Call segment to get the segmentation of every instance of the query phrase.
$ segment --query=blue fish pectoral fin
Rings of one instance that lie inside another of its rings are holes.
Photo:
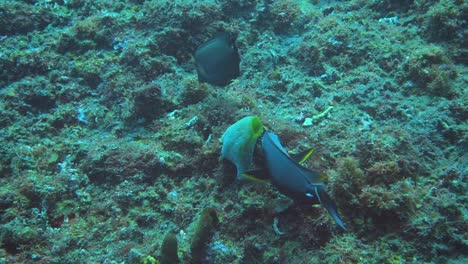
[[[326,209],[332,217],[337,224],[344,230],[346,230],[346,228],[342,220],[338,214],[336,205],[329,195],[324,190],[322,185],[317,185],[313,187],[314,189],[315,194],[316,194],[319,201]]]
[[[313,154],[314,150],[315,149],[311,148],[296,154],[290,155],[291,158],[299,164],[302,164]]]
[[[242,173],[241,174],[242,177],[256,182],[264,182],[270,179],[270,175],[269,175],[267,170],[263,169],[251,169],[253,170],[246,171]]]

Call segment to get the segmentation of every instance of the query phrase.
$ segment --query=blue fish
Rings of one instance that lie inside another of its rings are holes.
[[[265,166],[272,183],[281,193],[301,203],[320,204],[325,207],[334,220],[342,229],[346,230],[345,226],[338,214],[336,205],[329,195],[324,191],[324,177],[320,175],[316,172],[301,165],[311,154],[313,150],[308,150],[293,157],[289,156],[280,141],[277,135],[269,131],[265,131],[261,139],[262,148]],[[252,177],[259,175],[259,179],[265,179],[265,173],[258,169],[244,172]]]

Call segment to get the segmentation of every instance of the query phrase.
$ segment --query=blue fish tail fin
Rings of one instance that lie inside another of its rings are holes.
[[[342,220],[338,214],[336,205],[329,195],[327,194],[323,188],[323,185],[314,185],[314,190],[320,203],[324,206],[329,213],[337,224],[344,230],[346,231],[347,230]]]

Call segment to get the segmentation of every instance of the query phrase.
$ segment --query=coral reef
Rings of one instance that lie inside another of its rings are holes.
[[[467,214],[467,138],[468,134],[466,28],[467,2],[462,0],[374,1],[351,0],[347,1],[212,0],[200,1],[11,0],[0,3],[0,263],[369,263],[464,263],[468,261]],[[279,135],[286,148],[294,154],[313,147],[315,152],[305,165],[329,177],[325,188],[337,205],[348,231],[340,231],[323,208],[297,205],[267,184],[238,183],[235,179],[235,168],[221,159],[221,137],[228,127],[245,116],[258,116],[266,128]],[[220,31],[233,35],[240,55],[240,76],[222,88],[198,82],[193,55],[197,47]]]

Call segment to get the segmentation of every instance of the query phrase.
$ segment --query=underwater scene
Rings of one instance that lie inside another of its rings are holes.
[[[292,264],[325,263],[337,264],[468,263],[468,48],[467,35],[468,1],[459,0],[236,0],[136,0],[120,1],[98,0],[2,0],[0,10],[0,264],[18,263],[173,264],[177,263]]]

